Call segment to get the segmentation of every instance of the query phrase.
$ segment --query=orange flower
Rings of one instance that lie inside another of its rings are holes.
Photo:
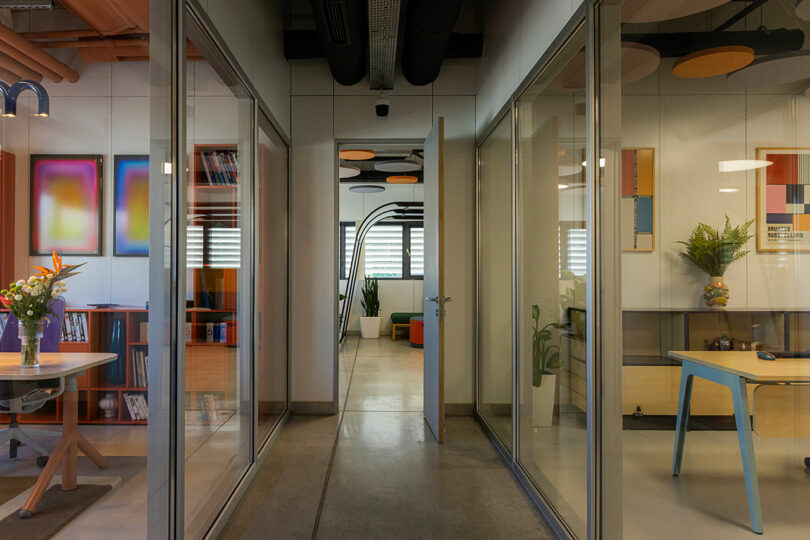
[[[42,276],[42,277],[55,273],[54,271],[49,269],[46,267],[35,266],[33,267],[41,272],[38,273],[34,275],[37,276]]]
[[[9,307],[11,306],[11,301],[10,301],[4,296],[0,296],[0,304],[1,302],[4,306]]]
[[[62,262],[62,258],[55,250],[53,251],[52,252],[52,257],[54,268],[54,272],[52,272],[56,274],[60,272],[62,272],[61,271],[63,267]]]

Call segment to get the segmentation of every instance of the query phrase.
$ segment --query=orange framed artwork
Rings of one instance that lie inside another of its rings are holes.
[[[621,152],[621,246],[623,252],[652,252],[655,248],[655,148],[623,148]]]
[[[764,252],[785,252],[810,251],[810,148],[777,148],[764,147],[757,149],[757,159],[769,162],[765,166],[757,169],[757,250]]]

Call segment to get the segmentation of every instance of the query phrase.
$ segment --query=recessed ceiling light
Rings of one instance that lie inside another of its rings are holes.
[[[717,190],[721,193],[730,193],[739,192],[739,189],[735,187],[721,187]]]
[[[773,162],[764,160],[728,160],[724,161],[719,161],[718,166],[719,172],[734,172],[758,169],[767,167],[773,164]]]
[[[385,191],[385,187],[382,185],[356,185],[348,188],[350,192],[365,194],[379,193]]]
[[[421,170],[422,167],[417,163],[405,160],[389,160],[375,163],[374,168],[379,171],[384,172],[398,173],[407,172],[411,172]]]
[[[604,158],[600,158],[599,163],[601,168],[604,168],[606,164],[606,159]],[[584,161],[581,164],[582,167],[586,167],[588,162]]]
[[[393,175],[386,178],[386,183],[397,184],[410,184],[417,183],[418,179],[416,176],[404,175]]]
[[[361,172],[359,168],[354,166],[346,165],[340,165],[339,170],[339,178],[343,179],[346,178],[350,178],[358,176]]]
[[[720,46],[697,51],[686,55],[679,59],[673,64],[672,71],[677,77],[686,78],[706,78],[729,73],[740,69],[752,63],[754,59],[754,51],[751,47],[743,46]]]
[[[339,155],[341,159],[354,161],[361,160],[366,160],[374,158],[376,154],[374,150],[366,149],[347,149],[339,151]]]
[[[560,189],[560,190],[568,188],[568,184],[558,184],[558,189]]]

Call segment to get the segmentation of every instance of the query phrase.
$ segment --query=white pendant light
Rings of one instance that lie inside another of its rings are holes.
[[[719,161],[718,166],[719,172],[734,172],[758,169],[767,167],[773,164],[773,162],[764,160],[727,160],[723,161]]]
[[[411,172],[421,170],[422,167],[417,163],[405,160],[388,160],[375,163],[374,167],[377,171],[393,173],[398,173]]]
[[[382,185],[369,185],[365,184],[363,185],[357,185],[349,187],[349,191],[351,192],[363,194],[370,194],[384,192],[386,188]]]
[[[810,78],[810,50],[802,50],[771,55],[755,60],[745,67],[727,75],[727,81],[734,85],[744,87],[752,87],[771,86],[789,83],[803,79]]]
[[[346,178],[351,178],[360,175],[361,170],[357,167],[348,165],[340,165],[339,170],[339,178],[343,179]]]
[[[707,11],[730,1],[731,0],[625,0],[622,6],[622,13],[621,18],[622,22],[635,23],[643,23],[658,22],[687,16]]]

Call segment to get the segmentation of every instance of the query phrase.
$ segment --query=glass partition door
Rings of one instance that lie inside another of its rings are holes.
[[[507,449],[512,451],[512,382],[513,378],[512,361],[512,198],[512,117],[509,113],[497,125],[479,147],[478,202],[478,403],[479,412]]]
[[[253,456],[251,440],[252,408],[252,339],[253,309],[251,236],[253,185],[254,102],[192,16],[187,14],[186,24],[190,55],[186,65],[186,199],[185,380],[183,398],[184,430],[184,528],[188,537],[197,538],[205,533],[247,469]]]

